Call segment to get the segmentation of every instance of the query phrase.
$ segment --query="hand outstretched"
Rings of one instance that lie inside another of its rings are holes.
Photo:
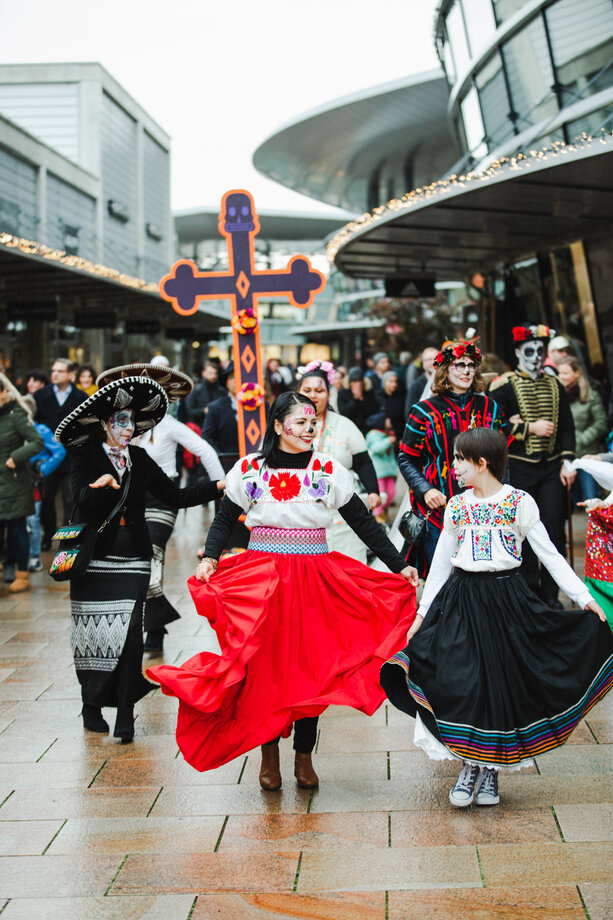
[[[116,479],[110,474],[104,474],[98,478],[95,482],[89,484],[89,488],[99,488],[110,487],[117,490],[120,486]]]

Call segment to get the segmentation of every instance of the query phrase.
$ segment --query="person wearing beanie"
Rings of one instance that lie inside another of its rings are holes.
[[[391,423],[398,444],[403,436],[405,423],[404,398],[400,391],[398,379],[396,372],[391,369],[383,374],[382,379],[382,385],[377,395],[381,408]]]
[[[338,398],[338,412],[353,422],[364,436],[368,430],[367,419],[379,411],[379,405],[370,381],[359,367],[350,367],[347,377],[348,383],[347,388],[340,391]]]
[[[391,362],[386,352],[380,352],[375,354],[373,359],[374,363],[374,367],[372,371],[368,373],[374,389],[377,393],[382,387],[383,379],[383,375],[387,372],[391,370]]]

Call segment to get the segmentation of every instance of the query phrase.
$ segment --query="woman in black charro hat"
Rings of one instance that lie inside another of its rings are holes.
[[[130,438],[154,427],[165,415],[169,403],[165,391],[155,380],[134,375],[112,381],[101,388],[66,417],[57,428],[56,437],[64,446],[76,447],[72,470],[72,485],[75,502],[74,520],[100,526],[116,507],[122,488],[126,490],[122,506],[98,537],[92,558],[84,576],[71,580],[72,633],[71,641],[77,674],[82,690],[84,727],[90,731],[107,732],[109,728],[100,709],[106,705],[118,709],[114,733],[124,743],[132,741],[134,733],[134,704],[154,687],[142,677],[143,628],[143,606],[149,582],[152,548],[145,520],[145,497],[148,491],[172,507],[187,507],[212,500],[224,483],[209,482],[192,488],[179,489],[141,448],[130,445]]]

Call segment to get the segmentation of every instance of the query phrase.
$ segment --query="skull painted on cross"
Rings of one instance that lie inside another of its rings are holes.
[[[226,203],[225,226],[225,230],[229,232],[244,231],[251,231],[255,229],[251,204],[249,197],[242,193],[234,193],[227,196]]]

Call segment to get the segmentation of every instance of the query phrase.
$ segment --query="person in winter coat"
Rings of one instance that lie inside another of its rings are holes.
[[[33,489],[28,468],[28,461],[43,449],[43,437],[34,429],[30,416],[23,403],[23,398],[5,375],[0,373],[0,520],[6,521],[7,531],[6,564],[15,566],[15,577],[8,588],[12,593],[30,590],[28,567],[29,555],[29,540],[25,519],[34,512]]]
[[[49,427],[36,421],[37,404],[32,396],[27,395],[22,398],[27,409],[29,409],[33,419],[33,425],[38,434],[42,436],[44,444],[43,450],[32,458],[29,463],[30,476],[33,486],[35,511],[33,515],[28,516],[26,522],[30,540],[28,568],[30,572],[37,572],[42,571],[41,552],[41,535],[40,512],[45,478],[58,468],[66,456],[66,449],[54,439],[54,434]]]
[[[366,435],[366,444],[374,465],[377,476],[381,496],[386,495],[380,506],[374,509],[374,514],[377,521],[383,524],[387,519],[387,511],[395,496],[398,467],[396,460],[397,441],[391,420],[383,412],[370,418],[369,422],[371,426]]]
[[[601,398],[597,391],[591,387],[578,360],[573,357],[563,357],[557,361],[558,376],[566,391],[575,428],[575,449],[578,458],[596,454],[600,451],[607,431],[606,415]],[[584,500],[598,498],[598,486],[593,477],[584,470],[578,469],[578,484]]]

